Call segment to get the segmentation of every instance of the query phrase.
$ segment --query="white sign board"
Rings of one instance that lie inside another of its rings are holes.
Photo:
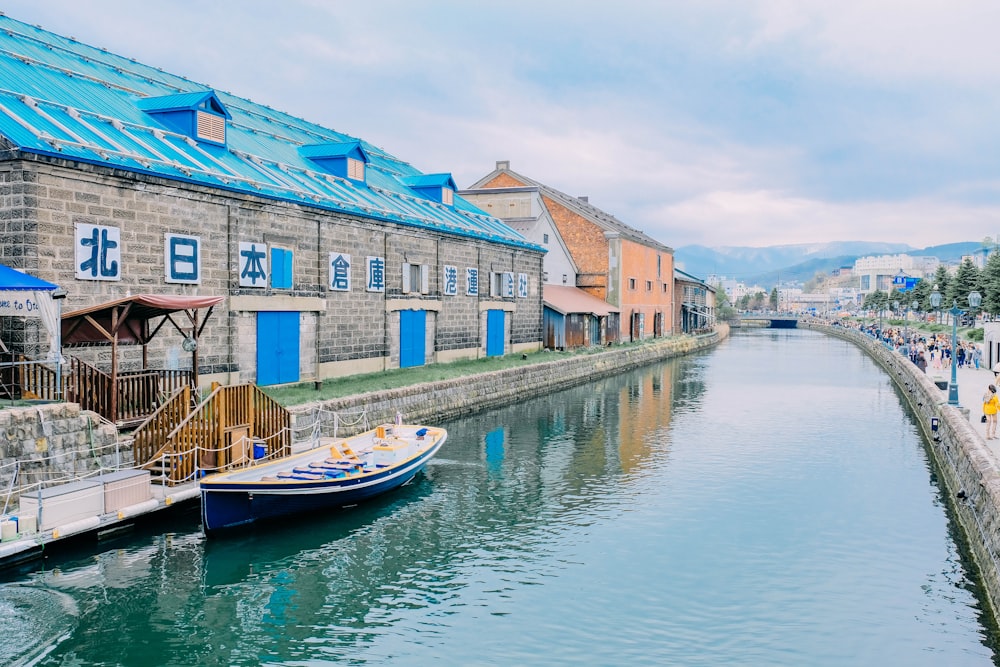
[[[33,291],[0,291],[0,316],[37,317],[41,316],[38,302]]]

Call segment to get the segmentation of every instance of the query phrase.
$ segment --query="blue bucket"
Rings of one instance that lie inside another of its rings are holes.
[[[262,459],[266,457],[266,445],[263,443],[254,443],[253,448],[253,457],[255,460]]]

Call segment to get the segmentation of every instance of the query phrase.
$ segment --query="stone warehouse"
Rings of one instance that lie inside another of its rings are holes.
[[[0,263],[58,285],[66,294],[63,315],[141,294],[224,298],[200,329],[179,317],[144,349],[123,348],[120,364],[185,368],[195,338],[199,356],[200,382],[280,384],[451,360],[540,349],[542,334],[542,263],[545,250],[459,196],[448,173],[426,174],[367,142],[3,16],[0,33]],[[31,356],[44,350],[37,323],[29,319],[2,317],[0,337],[9,349]],[[87,351],[96,366],[108,362],[106,347]]]

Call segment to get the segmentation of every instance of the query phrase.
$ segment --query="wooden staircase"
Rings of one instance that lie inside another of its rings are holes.
[[[178,391],[133,433],[135,463],[151,471],[154,478],[168,486],[196,480],[202,474],[250,464],[255,458],[284,456],[291,452],[290,413],[255,385],[217,386],[204,401],[192,408],[190,390],[185,387]]]

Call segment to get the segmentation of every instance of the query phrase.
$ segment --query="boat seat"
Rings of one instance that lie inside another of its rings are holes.
[[[277,479],[289,479],[305,481],[318,481],[324,479],[324,475],[316,473],[304,472],[306,473],[291,471],[293,472],[281,472],[277,474]]]
[[[336,478],[345,476],[346,472],[342,469],[324,468],[318,468],[310,466],[308,467],[297,467],[292,470],[292,474],[303,475],[310,475],[319,476],[319,478]]]
[[[356,464],[356,462],[341,460],[343,459],[327,459],[321,462],[314,462],[310,464],[310,466],[321,467],[326,467],[344,469],[348,469],[353,468]]]

